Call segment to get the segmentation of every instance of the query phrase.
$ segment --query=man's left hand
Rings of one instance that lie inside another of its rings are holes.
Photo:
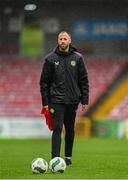
[[[86,111],[87,109],[87,105],[86,104],[82,104],[82,111]]]

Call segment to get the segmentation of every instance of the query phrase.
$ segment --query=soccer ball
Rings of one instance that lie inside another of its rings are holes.
[[[31,168],[33,173],[35,174],[46,173],[48,169],[48,165],[47,161],[42,158],[37,158],[33,160],[31,164]]]
[[[52,159],[49,164],[49,169],[51,169],[51,171],[55,173],[55,172],[59,172],[63,173],[64,172],[66,168],[66,164],[64,160],[65,159],[63,159],[59,157],[56,157]]]

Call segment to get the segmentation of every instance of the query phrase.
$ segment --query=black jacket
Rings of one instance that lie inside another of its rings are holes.
[[[61,52],[58,47],[51,53],[46,56],[44,64],[42,71],[40,81],[40,90],[42,98],[42,101],[43,105],[47,105],[51,102],[52,103],[56,103],[75,104],[80,102],[83,104],[88,104],[89,89],[87,72],[86,69],[82,55],[75,50],[77,49],[70,45],[69,52]]]

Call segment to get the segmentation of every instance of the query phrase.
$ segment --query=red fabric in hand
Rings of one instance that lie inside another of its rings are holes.
[[[42,108],[41,113],[43,115],[44,115],[46,122],[47,127],[48,125],[49,130],[51,130],[52,132],[53,128],[53,123],[50,111],[49,112],[49,108],[48,111],[46,108]]]

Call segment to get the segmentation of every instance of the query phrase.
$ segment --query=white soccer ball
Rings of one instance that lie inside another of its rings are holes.
[[[59,157],[56,157],[52,159],[49,164],[49,169],[51,169],[53,173],[54,172],[55,174],[55,172],[59,172],[63,173],[66,169],[66,165],[65,160]]]
[[[31,164],[31,168],[33,173],[35,174],[46,173],[48,169],[48,165],[47,161],[42,158],[37,158],[33,160]]]

